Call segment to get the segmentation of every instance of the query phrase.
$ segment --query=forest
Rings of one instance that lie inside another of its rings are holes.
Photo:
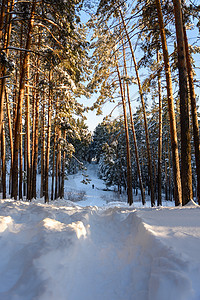
[[[197,1],[163,0],[106,1],[72,0],[28,0],[24,1],[12,0],[1,0],[0,5],[0,82],[0,151],[1,155],[0,174],[0,187],[3,199],[9,198],[30,200],[44,197],[45,203],[60,198],[64,198],[64,184],[69,174],[74,174],[81,168],[85,174],[84,183],[89,183],[84,165],[94,160],[98,165],[100,178],[104,180],[107,186],[116,185],[119,193],[126,191],[128,204],[132,205],[134,197],[133,193],[140,193],[143,205],[149,196],[151,200],[151,206],[162,205],[162,199],[174,201],[175,206],[184,205],[193,200],[200,204],[200,161],[198,96],[200,84],[199,59],[200,6]],[[102,114],[103,106],[109,103],[112,107],[103,120],[91,134],[87,124],[87,111],[94,111],[98,115]]]

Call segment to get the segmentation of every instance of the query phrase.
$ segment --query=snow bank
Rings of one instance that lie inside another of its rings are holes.
[[[136,209],[125,206],[107,206],[100,208],[93,206],[83,207],[77,206],[69,202],[55,202],[56,205],[46,205],[39,203],[28,203],[0,200],[0,207],[1,214],[0,221],[0,299],[9,300],[58,300],[78,300],[82,299],[93,300],[162,300],[185,300],[195,300],[200,299],[200,288],[197,283],[200,273],[200,264],[196,250],[200,248],[199,235],[199,207],[190,207],[183,209],[168,208],[164,209]],[[189,224],[194,233],[188,236]],[[191,255],[184,249],[192,249]],[[182,241],[178,243],[181,236]],[[183,253],[181,256],[180,248]]]

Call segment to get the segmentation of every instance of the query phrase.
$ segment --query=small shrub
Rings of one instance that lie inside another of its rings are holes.
[[[81,190],[80,191],[74,190],[69,190],[71,191],[67,191],[65,194],[65,199],[73,202],[83,201],[85,197],[86,193],[85,191]]]

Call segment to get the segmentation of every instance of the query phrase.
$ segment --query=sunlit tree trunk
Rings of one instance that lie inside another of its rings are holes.
[[[11,11],[13,11],[14,1],[7,1],[3,0],[2,3],[1,7],[0,24],[0,39],[4,42],[0,45],[0,49],[4,48],[6,50],[4,50],[7,56],[9,52],[7,48],[9,44],[11,32],[11,23],[12,15]],[[5,66],[1,66],[0,68],[0,72],[2,79],[0,79],[1,84],[0,89],[0,136],[1,134],[2,125],[3,119],[3,112],[4,104],[6,79],[5,76],[6,67]],[[6,12],[6,16],[5,18],[5,14]]]
[[[193,133],[195,152],[196,171],[197,177],[197,196],[199,206],[200,204],[200,149],[199,132],[198,117],[197,115],[196,98],[193,79],[193,72],[190,55],[189,51],[188,42],[185,26],[183,27],[184,33],[184,40],[186,56],[187,70],[188,75],[189,87],[191,106],[191,110],[193,129]]]
[[[28,53],[27,58],[27,76],[28,82],[27,80],[26,95],[26,151],[27,153],[25,158],[27,162],[26,164],[27,170],[27,188],[26,186],[27,194],[27,200],[31,200],[31,188],[30,190],[31,182],[31,160],[30,145],[31,141],[30,140],[30,90],[29,86],[30,68],[30,58]]]
[[[127,29],[122,12],[120,9],[120,13],[122,21],[124,28],[131,52],[132,57],[135,69],[136,76],[138,85],[141,102],[143,111],[144,125],[145,129],[146,143],[147,147],[148,167],[150,181],[151,195],[151,206],[155,206],[154,189],[153,179],[152,160],[150,148],[150,145],[147,120],[145,105],[142,88],[138,71],[137,64],[134,53],[130,38],[128,33]]]
[[[132,188],[132,173],[131,164],[130,147],[129,138],[128,125],[126,108],[126,104],[121,77],[118,62],[116,56],[115,59],[118,77],[120,88],[120,92],[122,101],[124,118],[124,122],[126,141],[126,145],[127,163],[127,189],[128,201],[129,205],[132,205],[133,201]]]
[[[187,72],[186,59],[184,39],[183,28],[183,24],[181,6],[181,0],[173,0],[175,18],[176,32],[177,46],[178,58],[179,80],[180,104],[181,141],[181,169],[182,191],[182,204],[184,205],[188,203],[189,201],[193,199],[192,182],[191,156],[190,132],[189,123],[189,104],[187,82]]]
[[[135,130],[134,124],[132,111],[130,97],[129,86],[127,81],[126,83],[127,95],[128,105],[129,109],[131,126],[133,137],[134,144],[135,150],[135,155],[136,159],[137,169],[139,180],[140,187],[142,200],[142,203],[144,206],[145,202],[145,197],[143,184],[142,179],[140,164],[139,159],[139,155],[138,151],[136,135]],[[123,54],[124,62],[125,74],[126,78],[128,76],[127,69],[126,60],[125,49],[123,40],[122,38],[123,46]]]
[[[27,63],[27,53],[29,53],[25,51],[24,56],[21,73],[20,76],[19,91],[17,107],[17,115],[15,125],[14,149],[13,165],[12,180],[12,197],[14,197],[14,199],[17,199],[18,191],[18,155],[20,139],[20,127],[22,115],[22,103],[24,95],[25,83],[25,78]],[[31,37],[34,21],[34,14],[36,5],[36,1],[34,0],[32,4],[31,14],[29,22],[28,31],[25,49],[29,51],[31,44]]]
[[[171,72],[169,60],[168,50],[167,45],[164,25],[162,12],[160,0],[156,0],[156,6],[158,15],[158,19],[160,31],[162,46],[164,63],[165,67],[165,71],[167,87],[168,110],[169,113],[170,125],[171,142],[172,150],[173,172],[174,176],[174,189],[175,205],[177,206],[181,204],[182,202],[182,196],[181,183],[180,170],[179,161],[178,144],[177,137],[176,122],[174,109],[173,92],[172,87]]]
[[[4,78],[5,66],[1,66],[0,69],[0,74],[2,78],[1,80],[0,95],[0,135],[1,137],[3,122],[3,118],[4,100],[4,91],[5,83],[6,79]],[[0,41],[3,40],[3,36],[4,22],[6,9],[6,5],[8,2],[9,1],[2,0],[1,10],[0,19]],[[1,49],[4,48],[4,41],[0,46]]]
[[[36,85],[36,74],[33,75],[34,79],[33,86],[34,86],[32,94],[32,117],[31,121],[32,125],[32,129],[31,146],[31,172],[30,189],[30,193],[31,199],[33,196],[33,187],[34,165],[35,147],[35,142],[36,134],[35,136],[36,114],[36,93],[35,89]]]

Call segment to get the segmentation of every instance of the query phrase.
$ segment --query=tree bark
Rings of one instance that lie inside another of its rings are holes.
[[[164,62],[167,87],[167,93],[168,107],[170,123],[170,133],[171,137],[172,153],[173,168],[174,180],[174,189],[175,205],[177,206],[181,204],[182,204],[182,196],[181,183],[180,170],[179,161],[178,144],[177,137],[176,122],[174,109],[173,92],[172,88],[171,71],[170,67],[168,51],[165,32],[162,12],[160,0],[156,0],[156,6],[158,15],[158,19],[160,31],[162,45]]]
[[[18,191],[18,156],[20,137],[20,127],[22,115],[22,103],[24,95],[25,83],[25,76],[27,64],[27,53],[29,52],[25,51],[24,56],[21,73],[20,76],[19,91],[17,109],[17,115],[15,125],[14,149],[13,167],[12,178],[12,197],[14,197],[14,199],[17,199]],[[29,22],[28,31],[25,49],[29,51],[31,44],[31,35],[33,27],[34,21],[34,14],[36,6],[36,2],[37,1],[33,0],[32,5],[31,14]]]
[[[13,138],[12,125],[11,120],[10,107],[9,102],[8,95],[5,89],[6,106],[7,112],[8,123],[9,133],[10,146],[11,160],[10,172],[9,181],[9,193],[11,192],[11,188],[12,174],[13,158]]]
[[[37,59],[36,69],[37,67],[36,74],[36,86],[35,84],[36,89],[36,93],[35,110],[35,132],[34,137],[35,135],[34,142],[34,149],[33,164],[32,169],[33,167],[33,175],[32,182],[33,180],[32,187],[32,197],[36,199],[36,179],[37,173],[38,155],[38,143],[39,125],[39,86],[39,59]],[[38,49],[39,47],[40,45],[38,45]],[[39,43],[40,44],[40,40]]]
[[[183,28],[183,24],[181,6],[181,0],[173,0],[176,30],[177,47],[178,57],[179,81],[180,103],[180,110],[181,132],[181,171],[182,193],[182,204],[184,205],[188,203],[189,201],[193,199],[192,182],[191,156],[190,132],[189,123],[189,104],[187,82],[187,74],[186,59],[184,39]]]
[[[150,181],[151,195],[151,205],[152,207],[155,206],[154,189],[153,177],[152,162],[151,154],[149,137],[147,119],[145,105],[142,88],[139,75],[136,61],[133,49],[129,35],[127,29],[122,12],[120,9],[120,13],[122,21],[129,45],[131,51],[132,57],[134,64],[135,71],[138,84],[139,92],[142,106],[143,112],[144,123],[146,140],[147,149],[148,163],[148,169]]]
[[[31,199],[33,196],[33,187],[34,165],[35,147],[35,142],[36,134],[35,136],[36,119],[36,93],[35,89],[36,85],[36,74],[34,74],[34,80],[33,84],[34,88],[32,94],[32,127],[31,150],[31,171],[30,188],[30,193]]]
[[[5,162],[6,158],[6,146],[5,135],[5,131],[4,122],[2,125],[1,145],[1,151],[2,167],[2,181],[3,195],[3,199],[6,199],[6,160]]]
[[[131,126],[133,137],[134,144],[135,150],[135,155],[136,159],[137,169],[139,180],[140,187],[142,199],[142,203],[144,206],[145,202],[145,197],[143,184],[141,170],[140,166],[138,149],[137,145],[137,141],[134,124],[132,111],[130,97],[129,86],[127,81],[126,83],[127,95],[128,105],[129,109]],[[124,62],[125,74],[126,78],[128,76],[127,71],[126,59],[125,54],[125,49],[123,40],[122,38],[123,46],[123,54]]]
[[[23,199],[22,194],[23,177],[23,143],[22,126],[22,120],[21,118],[20,131],[20,142],[19,149],[20,147],[19,155],[20,153],[19,158],[19,200]]]
[[[126,141],[126,145],[127,163],[127,190],[128,200],[128,204],[131,205],[133,204],[132,183],[132,175],[131,162],[130,151],[129,138],[128,125],[127,118],[126,105],[125,96],[123,91],[123,87],[118,63],[117,58],[115,58],[116,62],[117,71],[120,88],[120,92],[123,106],[124,122],[125,131]]]
[[[31,187],[30,189],[31,183],[31,160],[30,145],[31,141],[30,140],[30,96],[29,98],[30,91],[29,84],[27,84],[26,93],[26,144],[27,154],[25,160],[26,158],[27,164],[26,162],[27,168],[27,200],[31,201]],[[30,64],[29,59],[30,61],[29,53],[27,56],[27,67],[26,72],[27,76],[27,80],[29,80],[30,74]]]
[[[62,173],[61,188],[61,199],[64,198],[64,189],[65,175],[65,160],[66,156],[65,149],[63,151],[62,167]],[[64,139],[65,137],[65,132],[64,134]]]
[[[159,105],[159,128],[158,147],[158,170],[157,175],[158,191],[158,195],[157,206],[162,205],[162,102],[161,87],[160,70],[158,73],[158,87]],[[159,64],[159,52],[157,52],[157,61]]]
[[[51,87],[50,87],[52,76],[52,72],[50,69],[49,74],[49,87],[48,104],[48,119],[47,136],[46,154],[46,156],[45,163],[46,161],[45,170],[45,203],[48,203],[49,201],[49,186],[48,182],[49,176],[49,168],[50,150],[50,146],[51,128],[51,106],[52,102],[51,97]]]
[[[56,144],[56,126],[55,124],[54,131],[54,135],[53,150],[53,156],[52,171],[52,179],[51,194],[51,200],[54,200],[54,187],[55,171],[55,160]]]
[[[60,128],[57,128],[57,147],[56,164],[56,168],[55,185],[55,199],[59,199],[57,198],[61,195],[59,195],[59,184],[60,180],[59,179],[60,175],[61,163],[61,153],[60,144],[61,132]]]
[[[198,203],[200,206],[200,149],[199,132],[199,128],[196,103],[196,98],[194,86],[193,77],[193,72],[190,55],[189,50],[187,35],[185,26],[183,26],[184,36],[184,40],[186,57],[187,71],[189,84],[189,88],[191,105],[191,110],[193,129],[193,136],[194,140],[195,156],[196,167],[197,181],[197,195]]]
[[[0,48],[6,48],[8,47],[10,39],[11,31],[11,23],[12,15],[9,10],[13,11],[14,1],[7,1],[3,0],[2,2],[0,20],[0,40],[3,40],[3,44],[1,46],[0,44]],[[1,80],[0,95],[0,136],[1,134],[3,118],[3,112],[5,93],[6,78],[2,78]],[[1,70],[0,72],[2,77],[6,76],[5,75],[6,68],[5,66],[1,66],[0,68]],[[7,4],[7,14],[5,22],[5,25],[4,22],[6,7],[6,2]],[[4,37],[3,36],[3,28],[5,28]],[[5,52],[7,56],[8,54],[8,48]]]
[[[45,186],[44,182],[45,164],[45,93],[43,92],[42,110],[41,125],[42,123],[41,144],[41,182],[40,197],[43,197],[45,193],[44,192],[44,186]]]

